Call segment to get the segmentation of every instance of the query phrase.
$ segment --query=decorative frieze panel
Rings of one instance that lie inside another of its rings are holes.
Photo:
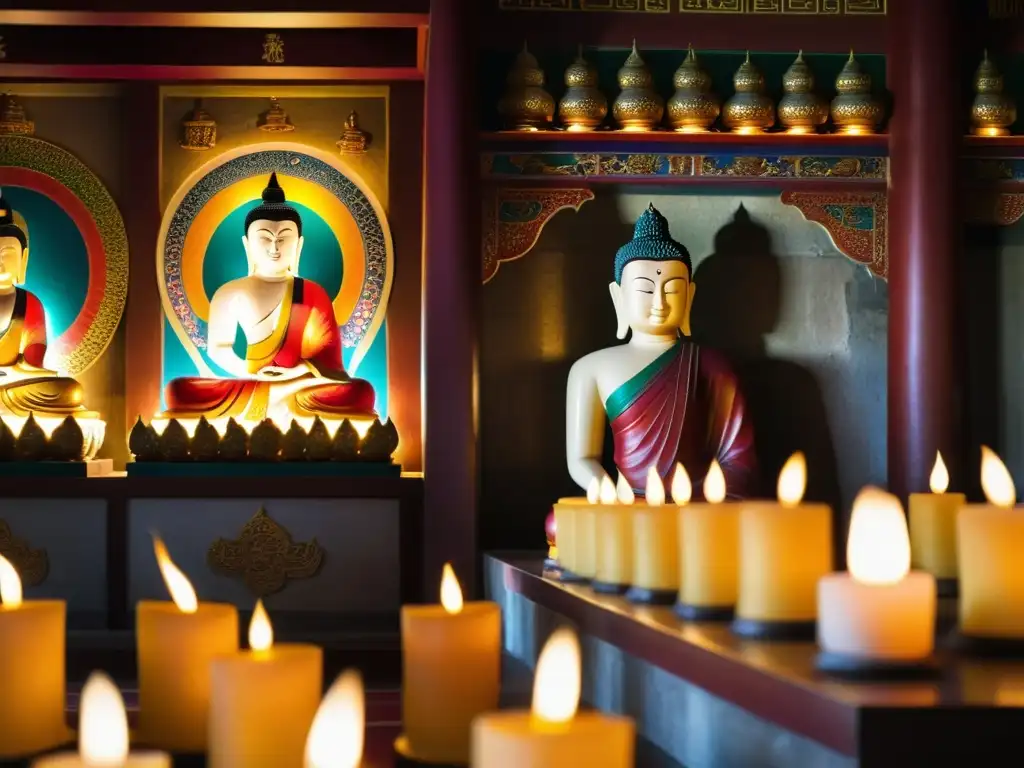
[[[497,0],[500,10],[529,11],[568,11],[658,13],[678,12],[684,13],[737,14],[841,15],[886,15],[887,0]]]
[[[829,233],[837,248],[850,259],[866,266],[875,274],[887,280],[888,264],[887,241],[887,195],[885,191],[871,192],[814,192],[784,191],[781,198],[782,202],[797,207],[807,220],[821,224]]]

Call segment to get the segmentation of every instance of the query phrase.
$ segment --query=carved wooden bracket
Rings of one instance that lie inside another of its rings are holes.
[[[8,523],[0,518],[0,554],[10,561],[20,576],[23,586],[30,587],[42,584],[47,578],[49,571],[49,560],[47,551],[43,549],[34,549],[24,540],[14,536]]]
[[[989,224],[1003,226],[1010,226],[1018,222],[1024,215],[1024,192],[1002,192],[988,193],[978,190],[967,196],[967,222],[975,224]]]
[[[319,571],[325,554],[315,538],[306,543],[294,543],[289,532],[277,523],[262,508],[243,527],[238,540],[217,539],[210,547],[207,554],[207,565],[216,572],[242,579],[254,596],[261,598],[280,591],[292,580],[311,578]]]
[[[496,187],[485,187],[483,198],[482,243],[482,278],[484,283],[488,282],[497,272],[501,263],[521,258],[535,245],[548,221],[558,212],[565,209],[579,210],[583,203],[594,198],[594,193],[590,189],[574,188],[541,188],[537,189]]]
[[[781,197],[782,202],[797,207],[807,220],[821,224],[829,233],[837,248],[846,256],[857,263],[865,265],[875,274],[887,280],[888,266],[887,233],[887,195],[885,191],[873,192],[812,192],[784,191]]]

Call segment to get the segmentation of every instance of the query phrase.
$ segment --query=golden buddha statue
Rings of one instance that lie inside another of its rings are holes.
[[[303,246],[302,223],[298,210],[289,205],[274,173],[262,195],[262,202],[247,213],[243,241],[250,274],[231,281],[218,288],[211,299],[207,348],[208,354],[231,378],[181,378],[170,381],[164,393],[168,409],[159,419],[227,421],[228,417],[251,424],[270,418],[283,428],[293,419],[309,423],[316,417],[339,424],[342,420],[371,421],[375,418],[375,391],[367,381],[349,377],[342,364],[341,337],[330,298],[322,286],[298,276],[298,265]],[[237,332],[240,326],[247,343],[244,358],[233,351]]]
[[[45,310],[38,297],[23,287],[27,270],[29,253],[29,237],[27,223],[5,201],[0,189],[0,416],[16,433],[31,414],[47,434],[71,415],[80,424],[91,454],[95,453],[103,439],[104,425],[98,413],[85,409],[83,388],[75,379],[61,375],[43,366],[48,343]]]

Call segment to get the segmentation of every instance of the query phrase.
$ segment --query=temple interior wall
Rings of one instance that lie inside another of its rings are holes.
[[[563,211],[551,220],[533,250],[518,262],[506,263],[485,287],[481,352],[482,547],[536,546],[552,498],[579,493],[568,475],[564,456],[565,384],[571,363],[595,349],[615,344],[615,321],[608,290],[615,250],[632,237],[633,223],[651,201],[669,220],[673,236],[687,247],[695,264],[694,340],[727,351],[742,378],[753,419],[765,493],[773,494],[775,474],[793,450],[805,451],[809,468],[807,498],[830,502],[844,521],[854,494],[866,483],[884,484],[886,475],[886,347],[888,303],[887,284],[839,252],[822,226],[806,221],[796,208],[782,204],[777,195],[692,194],[628,188],[602,189],[576,213]],[[605,465],[612,468],[610,433],[606,435]],[[1018,408],[1024,421],[1024,395]]]
[[[132,194],[132,190],[123,188],[121,148],[123,123],[119,90],[114,86],[74,85],[14,86],[4,88],[17,95],[36,126],[36,136],[61,146],[79,158],[103,183],[120,207],[124,196]],[[114,459],[116,465],[123,467],[128,457],[125,417],[125,346],[124,323],[123,318],[108,348],[89,370],[76,377],[84,386],[89,407],[100,412],[107,423],[105,440],[99,456]],[[29,276],[31,280],[32,261],[30,249]]]

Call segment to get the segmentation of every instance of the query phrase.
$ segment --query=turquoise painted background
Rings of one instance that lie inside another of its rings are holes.
[[[333,231],[320,215],[301,203],[291,202],[302,216],[304,244],[299,263],[299,275],[321,285],[331,297],[337,295],[343,281],[343,255]],[[242,205],[222,221],[211,238],[203,265],[203,283],[207,296],[211,297],[221,285],[247,275],[247,263],[241,239],[246,213],[261,201],[254,199]],[[355,375],[372,383],[377,396],[377,410],[383,420],[387,415],[387,325],[385,321]],[[163,349],[163,385],[177,377],[198,375],[198,370],[167,319],[165,318]],[[236,353],[244,357],[246,342],[239,327],[235,347]],[[217,376],[225,376],[225,372],[209,359],[204,350],[200,354]],[[350,364],[354,348],[343,348],[343,361],[347,369]]]
[[[28,228],[30,253],[25,287],[39,298],[46,312],[48,339],[50,343],[66,331],[74,321],[84,304],[88,289],[89,267],[85,243],[74,222],[60,206],[44,194],[22,187],[4,187],[3,196],[13,209],[24,217]]]

